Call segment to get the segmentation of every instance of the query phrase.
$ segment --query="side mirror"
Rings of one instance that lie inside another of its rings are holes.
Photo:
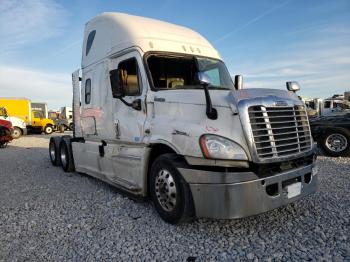
[[[241,75],[235,75],[235,79],[234,84],[236,90],[244,89],[243,88],[243,76]]]
[[[207,86],[211,84],[211,80],[209,76],[206,73],[202,72],[198,72],[197,74],[197,78],[199,82],[201,85],[205,85]]]
[[[123,83],[122,72],[123,74],[122,70],[118,69],[115,69],[110,71],[110,80],[113,98],[121,98],[125,96],[124,81]]]
[[[300,90],[300,86],[299,86],[298,82],[286,82],[287,91],[288,90],[294,92],[296,92]]]

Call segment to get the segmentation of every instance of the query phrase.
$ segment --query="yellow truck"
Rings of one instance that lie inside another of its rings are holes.
[[[0,107],[6,108],[8,115],[20,118],[26,123],[28,132],[36,132],[34,133],[40,132],[44,132],[47,134],[51,134],[54,130],[55,126],[52,120],[45,117],[41,111],[32,110],[31,105],[31,100],[26,98],[0,98]]]

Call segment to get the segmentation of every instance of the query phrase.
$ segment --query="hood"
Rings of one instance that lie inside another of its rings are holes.
[[[350,119],[350,113],[346,113],[342,114],[337,114],[333,115],[321,116],[311,119],[310,120],[311,124],[312,123],[328,122],[341,123],[344,121],[349,121]]]
[[[172,90],[158,91],[154,94],[153,98],[154,102],[176,103],[185,104],[206,105],[205,94],[203,89],[175,89],[177,90]],[[229,95],[231,91],[229,90],[209,90],[210,96],[214,107],[229,107],[230,103]]]
[[[11,129],[12,127],[12,123],[9,121],[0,119],[0,126],[7,127],[5,128]]]
[[[277,99],[286,100],[294,100],[300,101],[300,100],[296,94],[292,92],[287,91],[278,89],[252,88],[250,89],[244,89],[231,91],[231,94],[230,94],[232,98],[235,102],[235,104],[239,104],[241,101],[246,100],[253,99],[257,100],[261,99],[261,101],[267,97],[273,97]]]
[[[260,104],[266,104],[266,98],[274,103],[278,103],[278,102],[290,104],[294,104],[297,102],[303,105],[303,103],[295,93],[283,90],[275,89],[269,89],[251,88],[253,89],[231,90],[209,90],[210,96],[212,101],[213,107],[224,107],[231,108],[235,112],[237,111],[237,107],[240,103],[254,99],[255,103]],[[174,103],[185,104],[206,105],[204,90],[202,89],[178,89],[176,90],[172,90],[158,91],[154,93],[153,100],[155,102]]]

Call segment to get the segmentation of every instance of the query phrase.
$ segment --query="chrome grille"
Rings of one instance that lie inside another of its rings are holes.
[[[250,106],[248,110],[251,128],[257,153],[258,157],[262,159],[283,157],[304,152],[310,150],[312,143],[310,129],[307,115],[304,106],[269,107],[261,106]]]

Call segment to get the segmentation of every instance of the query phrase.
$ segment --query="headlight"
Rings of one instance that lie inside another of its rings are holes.
[[[207,158],[214,159],[248,160],[247,156],[245,152],[241,146],[234,142],[226,138],[215,135],[204,135],[200,137],[200,144],[203,155]]]

